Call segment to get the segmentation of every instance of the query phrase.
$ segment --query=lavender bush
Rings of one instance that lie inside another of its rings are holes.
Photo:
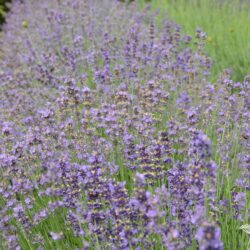
[[[1,50],[0,71],[1,97],[0,120],[1,129],[0,170],[0,241],[3,249],[191,249],[215,250],[226,249],[247,249],[248,236],[238,228],[249,223],[250,133],[250,81],[247,77],[243,83],[230,81],[230,73],[226,69],[215,83],[208,82],[212,62],[204,52],[206,34],[198,28],[194,38],[183,34],[179,26],[167,20],[158,25],[157,13],[151,13],[150,8],[140,11],[134,2],[127,6],[118,1],[104,0],[73,1],[51,0],[14,1],[4,29],[3,38],[0,42]]]

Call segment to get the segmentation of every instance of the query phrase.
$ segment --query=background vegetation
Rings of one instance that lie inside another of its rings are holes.
[[[0,0],[0,26],[4,21],[4,17],[5,13],[8,9],[7,7],[7,3],[11,2],[9,1],[11,0]]]
[[[208,53],[212,58],[214,63],[212,74],[214,80],[222,69],[228,68],[232,69],[232,76],[235,80],[242,81],[245,75],[250,73],[249,71],[250,53],[250,2],[243,0],[155,0],[150,2],[154,9],[158,9],[161,11],[163,18],[170,18],[183,27],[183,31],[193,36],[197,27],[198,27],[207,33],[207,44],[206,49]],[[140,0],[143,5],[149,1]]]
[[[160,9],[163,17],[165,17],[168,13],[168,18],[172,18],[176,22],[181,25],[184,31],[185,32],[193,36],[197,27],[199,27],[207,33],[207,44],[206,49],[208,53],[213,59],[214,64],[212,76],[214,80],[222,69],[228,68],[232,69],[233,79],[240,81],[244,79],[245,75],[249,74],[248,64],[250,60],[250,2],[243,0],[176,0],[156,0],[152,1],[146,0],[139,0],[143,5],[151,2],[154,9]],[[4,20],[4,14],[7,10],[6,4],[10,2],[10,0],[0,0],[0,26]]]

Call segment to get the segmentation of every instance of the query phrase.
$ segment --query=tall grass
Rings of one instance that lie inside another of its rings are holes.
[[[214,80],[221,70],[228,68],[232,69],[233,78],[238,81],[243,80],[245,75],[250,73],[249,65],[250,63],[250,2],[242,0],[160,0],[150,1],[154,9],[160,9],[163,17],[171,18],[172,19],[183,27],[184,32],[194,36],[197,26],[207,33],[207,43],[206,50],[213,60],[214,66],[212,71]],[[143,0],[140,2],[149,2]]]

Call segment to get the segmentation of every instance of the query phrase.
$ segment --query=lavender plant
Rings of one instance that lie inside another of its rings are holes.
[[[1,97],[0,122],[1,126],[0,173],[0,236],[3,249],[204,249],[245,249],[248,245],[247,235],[238,230],[240,226],[249,222],[249,155],[250,81],[246,78],[242,84],[231,81],[229,72],[225,70],[217,81],[212,83],[208,80],[212,62],[204,52],[206,34],[198,29],[194,38],[183,34],[177,24],[164,20],[161,25],[156,24],[157,13],[152,13],[149,8],[140,12],[134,2],[127,6],[118,1],[105,0],[79,1],[53,0],[47,1],[13,1],[0,45],[3,51],[3,57],[0,61]]]

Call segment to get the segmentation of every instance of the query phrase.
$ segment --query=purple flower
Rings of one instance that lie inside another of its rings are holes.
[[[199,243],[199,249],[204,250],[209,249],[216,250],[220,250],[224,249],[223,244],[221,240],[221,233],[220,229],[212,225],[206,224],[200,227],[199,227],[197,232],[196,237]]]
[[[61,240],[64,238],[64,234],[62,232],[58,233],[54,232],[50,232],[50,235],[54,241]]]

